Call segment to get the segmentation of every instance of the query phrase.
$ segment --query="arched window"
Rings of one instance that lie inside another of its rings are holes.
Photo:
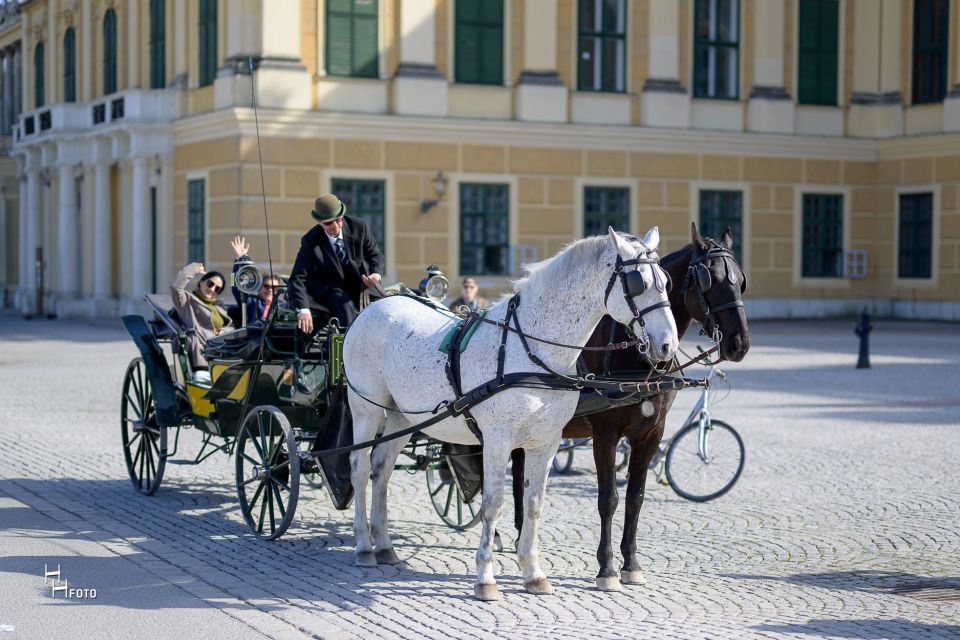
[[[113,9],[109,9],[104,16],[103,27],[103,44],[104,48],[103,52],[104,94],[107,95],[116,92],[117,88],[117,46],[116,23],[116,14]]]
[[[150,89],[163,89],[166,85],[165,60],[165,0],[150,0]]]
[[[217,68],[217,0],[200,0],[199,9],[199,86],[205,86],[213,83]]]
[[[41,42],[36,45],[34,62],[35,64],[34,74],[35,94],[35,108],[41,108],[44,104],[44,44]]]
[[[75,32],[72,27],[67,29],[64,35],[63,47],[64,81],[64,102],[76,102],[75,39]]]

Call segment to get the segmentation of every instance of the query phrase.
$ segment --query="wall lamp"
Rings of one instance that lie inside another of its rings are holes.
[[[439,170],[437,174],[431,181],[435,191],[436,199],[430,200],[425,200],[421,202],[421,213],[424,214],[437,205],[444,196],[448,178]]]

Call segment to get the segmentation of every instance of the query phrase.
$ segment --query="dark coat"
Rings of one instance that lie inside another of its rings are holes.
[[[383,274],[383,258],[372,232],[362,219],[344,215],[342,234],[348,258],[348,265],[343,265],[337,258],[326,233],[320,224],[316,225],[303,236],[289,282],[291,305],[294,309],[306,308],[323,313],[329,314],[330,310],[323,302],[330,289],[339,289],[347,293],[358,307],[363,287],[361,275]]]

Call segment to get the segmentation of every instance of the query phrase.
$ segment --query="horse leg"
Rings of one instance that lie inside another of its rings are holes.
[[[376,560],[379,564],[399,564],[400,560],[395,552],[388,532],[387,493],[388,482],[393,471],[398,456],[410,438],[407,436],[383,443],[375,447],[372,454],[372,471],[371,478],[373,484],[370,521]],[[391,412],[388,416],[386,433],[392,433],[408,423],[402,415]]]
[[[525,589],[530,593],[538,595],[553,594],[553,588],[540,566],[537,541],[537,537],[548,473],[554,456],[556,455],[557,445],[555,441],[548,445],[525,451],[524,496],[523,525],[517,547],[518,558],[523,573]]]
[[[596,579],[597,588],[602,591],[617,591],[621,589],[620,579],[615,565],[612,544],[612,523],[618,504],[618,492],[616,482],[616,448],[620,435],[620,430],[604,426],[594,429],[593,450],[597,472],[598,492],[598,510],[601,522],[601,534],[597,554],[600,569]]]
[[[636,539],[639,516],[645,493],[645,486],[649,464],[656,451],[660,439],[648,430],[640,437],[630,437],[631,447],[628,481],[626,494],[625,517],[621,547],[624,563],[621,572],[621,581],[625,584],[645,584],[646,580],[637,560],[636,549]]]
[[[354,489],[355,511],[354,523],[355,551],[355,565],[365,567],[375,567],[377,563],[373,550],[366,507],[366,486],[371,474],[371,450],[367,448],[350,453],[351,471],[351,481]],[[364,441],[375,434],[383,417],[382,410],[364,402],[350,402],[353,415],[355,440]]]
[[[523,517],[523,482],[525,466],[525,453],[523,449],[516,449],[511,452],[512,468],[512,487],[514,503],[514,520],[515,526],[518,536],[522,533]]]
[[[481,539],[476,556],[477,568],[477,581],[475,585],[475,594],[478,599],[485,601],[498,600],[501,596],[493,574],[493,562],[494,540],[497,524],[501,515],[503,499],[503,488],[506,472],[506,464],[511,452],[508,443],[484,442],[483,459],[483,487],[481,511],[482,523]]]

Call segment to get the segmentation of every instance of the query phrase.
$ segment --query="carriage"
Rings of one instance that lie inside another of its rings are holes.
[[[347,403],[340,359],[344,333],[334,319],[310,338],[297,330],[295,313],[277,304],[268,320],[222,334],[207,343],[210,381],[195,378],[187,353],[187,332],[167,295],[146,295],[153,316],[126,315],[122,322],[141,353],[127,367],[122,389],[121,412],[122,442],[127,472],[136,490],[150,496],[160,488],[167,463],[195,465],[220,452],[235,457],[235,485],[244,521],[254,534],[265,539],[278,539],[287,529],[295,516],[301,481],[323,486],[336,509],[346,510],[353,500],[348,454],[315,456],[310,453],[352,445],[351,415]],[[453,445],[441,444],[423,436],[415,438],[403,450],[403,461],[395,467],[413,472],[424,471],[432,504],[444,523],[460,530],[477,523],[480,455],[464,455]],[[202,434],[199,450],[194,457],[177,459],[183,432],[190,428]]]

